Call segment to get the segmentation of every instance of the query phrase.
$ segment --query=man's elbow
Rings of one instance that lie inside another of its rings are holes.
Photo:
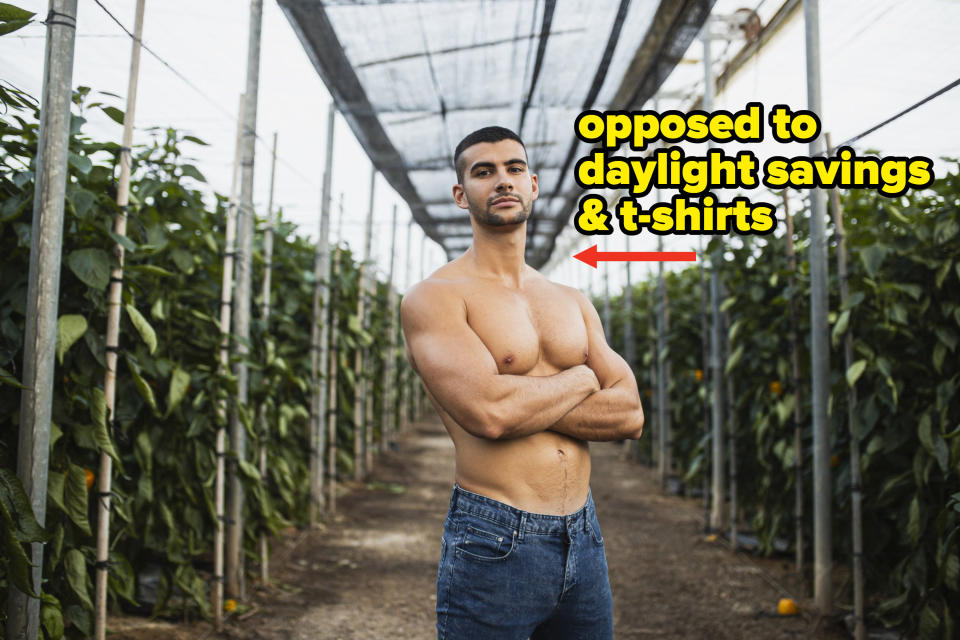
[[[642,434],[644,423],[644,414],[642,408],[638,407],[635,411],[631,412],[630,418],[624,422],[624,438],[629,439],[636,440],[640,438]]]
[[[480,438],[490,440],[498,440],[507,436],[508,431],[506,417],[502,415],[492,407],[491,409],[480,411],[476,411],[471,415],[467,424],[462,425],[469,432],[473,435]]]

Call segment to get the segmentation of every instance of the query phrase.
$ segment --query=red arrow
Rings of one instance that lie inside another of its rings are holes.
[[[598,252],[596,244],[595,245],[573,256],[584,263],[596,268],[599,261],[641,261],[650,262],[673,261],[696,261],[696,251],[670,252],[628,252],[624,251],[610,252]]]

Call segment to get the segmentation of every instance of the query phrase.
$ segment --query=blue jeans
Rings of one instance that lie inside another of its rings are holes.
[[[439,640],[563,640],[568,639],[605,640],[613,638],[612,601],[602,538],[591,495],[581,509],[571,515],[559,516],[530,513],[455,486],[444,528],[437,586],[437,627]]]

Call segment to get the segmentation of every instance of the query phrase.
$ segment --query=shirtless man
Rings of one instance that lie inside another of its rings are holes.
[[[538,194],[537,176],[530,172],[523,142],[509,129],[488,126],[469,135],[456,147],[455,164],[459,183],[452,188],[456,205],[469,211],[474,235],[470,249],[409,290],[400,306],[408,359],[421,378],[430,399],[456,446],[456,480],[442,538],[437,597],[437,627],[440,640],[612,639],[612,605],[603,542],[589,489],[591,464],[587,442],[640,438],[644,419],[636,382],[626,362],[607,345],[597,312],[587,298],[575,289],[551,282],[524,262],[526,223]]]

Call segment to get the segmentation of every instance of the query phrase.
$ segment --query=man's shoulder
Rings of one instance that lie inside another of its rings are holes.
[[[543,290],[557,297],[574,299],[579,303],[589,302],[587,298],[579,289],[553,281],[539,272],[531,268],[528,277],[532,277],[536,279],[538,286],[543,288]]]
[[[405,322],[415,316],[419,316],[440,313],[448,313],[453,309],[463,306],[463,298],[456,280],[441,273],[436,272],[408,289],[405,293],[401,302],[401,317]]]

